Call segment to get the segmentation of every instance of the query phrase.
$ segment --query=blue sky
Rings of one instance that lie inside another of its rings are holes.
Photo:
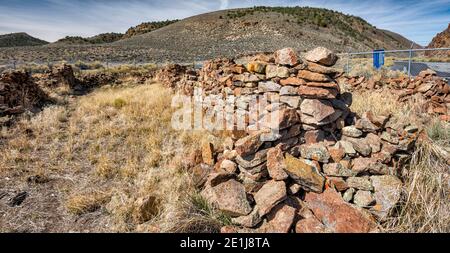
[[[4,0],[0,0],[0,34],[15,32],[24,32],[51,42],[68,35],[90,36],[105,32],[124,32],[130,27],[146,21],[151,21],[171,19],[180,19],[198,14],[222,9],[244,7],[249,7],[257,5],[272,6],[303,6],[322,7],[339,11],[348,14],[360,16],[379,28],[386,29],[399,33],[412,40],[422,45],[427,45],[436,34],[444,30],[450,21],[450,0],[426,0],[420,1],[398,0],[338,0],[334,1],[320,0],[274,0],[270,1],[266,0],[126,0]]]

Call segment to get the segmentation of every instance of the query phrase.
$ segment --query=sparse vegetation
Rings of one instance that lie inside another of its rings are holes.
[[[399,103],[394,95],[387,92],[379,92],[367,91],[362,93],[356,92],[353,96],[353,104],[351,109],[360,115],[365,112],[371,110],[380,115],[392,114],[396,121],[405,124],[414,124],[421,127],[424,131],[426,138],[421,138],[411,159],[402,169],[401,177],[405,185],[403,192],[402,201],[398,207],[395,215],[382,225],[385,232],[429,233],[446,232],[450,231],[450,205],[447,199],[450,189],[448,182],[450,175],[448,163],[450,148],[450,125],[437,119],[433,119],[426,114],[420,106],[423,101],[411,101],[407,103]]]
[[[25,33],[12,33],[10,34],[0,35],[0,48],[3,47],[14,47],[33,46],[40,46],[48,44],[48,42],[35,38]]]
[[[0,171],[2,178],[14,175],[15,186],[30,176],[41,173],[51,179],[51,184],[42,189],[39,185],[31,186],[30,191],[33,197],[27,205],[35,216],[23,219],[27,222],[16,222],[24,217],[17,213],[1,210],[0,214],[4,217],[0,222],[3,231],[17,231],[22,226],[33,228],[35,232],[44,231],[51,224],[50,231],[129,231],[134,231],[138,228],[144,231],[150,231],[149,226],[157,226],[159,231],[175,231],[216,232],[220,225],[229,221],[227,217],[211,207],[207,206],[198,195],[184,164],[185,157],[205,138],[218,144],[221,137],[198,132],[181,132],[173,130],[170,126],[172,111],[170,107],[172,92],[158,84],[137,86],[130,85],[126,88],[110,88],[100,89],[89,95],[80,98],[76,103],[49,107],[31,119],[24,119],[10,129],[3,128],[0,157]],[[132,217],[136,207],[134,203],[141,196],[156,195],[160,200],[158,209],[162,210],[153,219],[144,224],[137,224]],[[93,212],[100,217],[90,228],[79,226],[68,217],[84,215]],[[46,215],[44,202],[49,202],[61,211]],[[12,182],[2,180],[6,187]],[[56,192],[54,199],[49,195]],[[103,224],[109,224],[107,229]]]

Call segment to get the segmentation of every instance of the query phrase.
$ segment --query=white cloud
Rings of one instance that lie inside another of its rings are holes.
[[[230,8],[229,7],[229,0],[220,0],[220,8],[221,10],[226,9]]]

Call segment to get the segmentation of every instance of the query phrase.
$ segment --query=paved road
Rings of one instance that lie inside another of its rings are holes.
[[[427,69],[431,69],[435,71],[436,71],[437,75],[445,78],[450,79],[450,63],[446,63],[426,62],[415,62],[411,63],[411,74],[412,76],[416,76],[422,71]],[[408,66],[408,62],[406,61],[397,61],[393,63],[395,64],[390,68],[393,70],[398,70],[407,72]]]

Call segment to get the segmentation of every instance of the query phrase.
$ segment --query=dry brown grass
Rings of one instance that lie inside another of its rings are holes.
[[[423,111],[423,101],[416,96],[406,103],[399,103],[395,96],[386,91],[380,92],[372,91],[354,92],[352,110],[360,115],[370,110],[377,114],[385,115],[391,114],[395,121],[407,124],[412,123],[424,130],[429,139],[426,138],[419,142],[409,164],[404,167],[402,178],[405,184],[402,201],[398,207],[394,216],[383,224],[384,232],[450,232],[450,202],[448,197],[450,192],[450,167],[448,163],[450,159],[450,124],[434,119]]]
[[[91,191],[93,192],[77,193],[72,195],[67,199],[66,203],[66,207],[69,212],[76,215],[81,215],[86,213],[93,212],[100,208],[103,205],[108,202],[110,198],[110,194],[105,192],[97,191]]]
[[[67,105],[48,107],[38,115],[30,119],[24,119],[13,128],[1,132],[4,139],[0,156],[0,173],[14,179],[4,183],[13,188],[24,185],[28,176],[40,173],[52,178],[52,187],[40,188],[32,186],[30,190],[33,195],[49,195],[52,190],[58,197],[55,202],[58,206],[59,212],[55,218],[61,222],[42,217],[29,219],[34,232],[41,231],[50,225],[54,231],[77,231],[77,226],[70,217],[75,215],[83,217],[93,212],[101,217],[89,231],[135,231],[138,225],[132,217],[137,199],[146,196],[156,196],[159,200],[159,212],[148,224],[159,227],[158,231],[194,231],[201,232],[216,231],[220,224],[228,219],[212,208],[205,208],[211,212],[204,212],[205,207],[198,204],[197,191],[184,164],[187,155],[203,141],[208,140],[220,146],[222,137],[200,132],[182,132],[174,130],[170,125],[172,116],[171,100],[172,92],[168,89],[156,84],[118,88],[100,89]],[[27,203],[37,213],[50,211],[44,210],[36,203]],[[9,231],[16,230],[11,223],[3,229]],[[141,231],[155,231],[144,227]],[[79,227],[79,231],[85,231],[84,227]]]

